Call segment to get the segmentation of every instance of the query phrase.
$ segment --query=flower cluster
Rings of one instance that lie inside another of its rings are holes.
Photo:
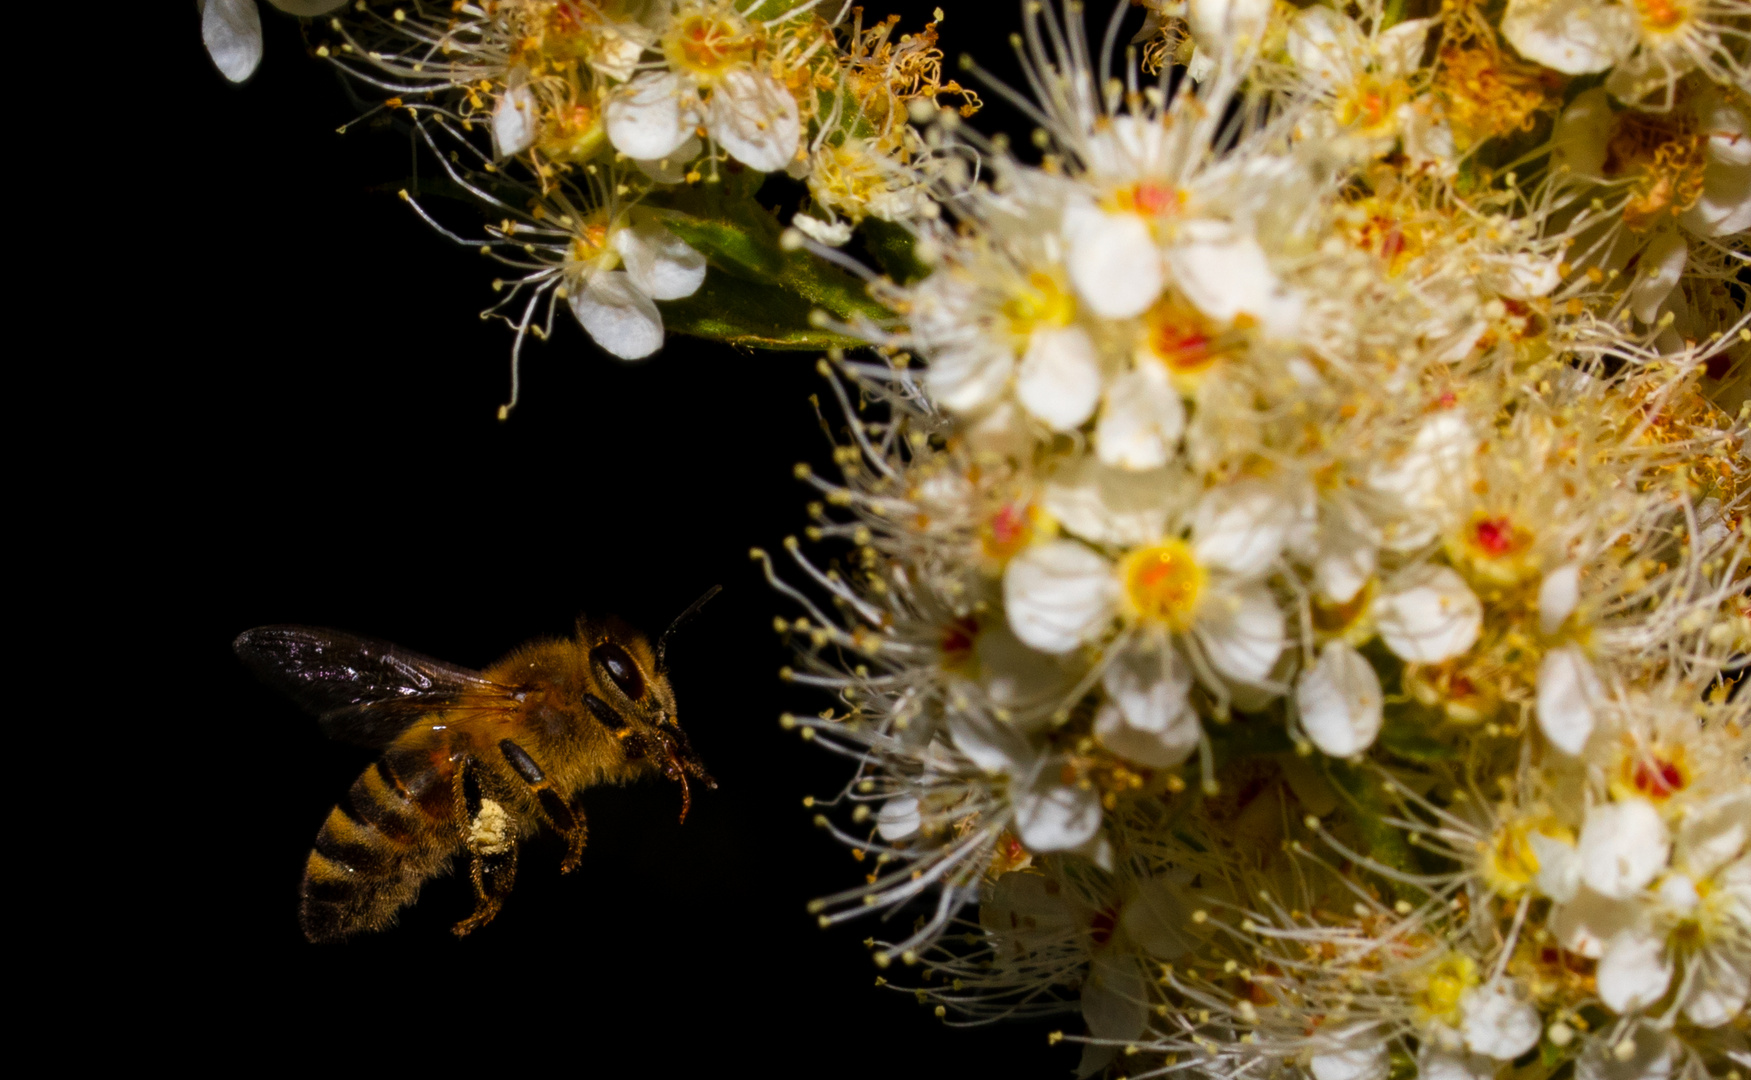
[[[460,3],[273,0],[277,7],[300,15],[334,14],[311,28],[315,50],[415,123],[458,191],[481,204],[491,221],[485,240],[463,240],[512,270],[494,288],[506,294],[492,310],[516,327],[518,349],[527,333],[545,336],[561,299],[599,346],[622,360],[642,359],[662,347],[666,320],[656,303],[694,298],[712,263],[732,274],[779,261],[781,229],[753,200],[763,176],[779,172],[806,183],[810,198],[794,220],[801,233],[829,245],[842,244],[865,218],[910,223],[937,210],[926,189],[933,161],[908,121],[910,105],[954,97],[969,115],[978,98],[942,76],[935,24],[895,40],[896,18],[869,29],[841,9],[824,19],[819,0],[666,0],[651,4],[585,0],[466,0]],[[254,0],[212,0],[202,8],[204,38],[219,68],[234,81],[249,77],[261,56],[261,24]],[[819,338],[756,338],[689,310],[691,332],[757,344],[819,347]],[[816,304],[838,282],[812,280],[839,270],[823,265],[810,273],[792,267],[786,285]],[[413,195],[403,194],[423,217],[447,233]]]
[[[874,347],[823,361],[844,417],[835,478],[798,470],[821,493],[809,539],[842,547],[829,565],[787,543],[804,585],[767,573],[804,614],[777,627],[800,646],[790,680],[834,693],[835,707],[783,723],[857,763],[853,779],[817,816],[870,870],[863,884],[815,903],[823,926],[873,913],[913,920],[873,946],[877,965],[922,965],[907,987],[943,1015],[977,1019],[1081,1009],[1082,1070],[1356,1080],[1554,1076],[1647,1080],[1751,1070],[1751,698],[1733,691],[1751,648],[1745,225],[1749,222],[1744,5],[1471,5],[1289,5],[1195,0],[1152,13],[1122,72],[1110,64],[1124,9],[1108,24],[1098,65],[1079,14],[1028,5],[1022,51],[1038,154],[1029,160],[942,112],[924,135],[944,216],[913,221],[921,277],[874,284],[887,313],[834,325]],[[1644,35],[1592,68],[1558,63],[1594,8]]]

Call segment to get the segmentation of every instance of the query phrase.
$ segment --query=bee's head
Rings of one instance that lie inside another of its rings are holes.
[[[645,635],[616,619],[600,621],[579,622],[579,641],[586,649],[590,688],[583,692],[583,705],[608,733],[620,742],[628,762],[646,761],[682,787],[682,820],[690,807],[689,776],[714,790],[716,786],[678,724],[674,691],[662,662],[661,643],[654,651]]]

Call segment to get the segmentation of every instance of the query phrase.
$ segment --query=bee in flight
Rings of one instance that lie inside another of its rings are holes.
[[[461,937],[493,920],[514,882],[519,841],[546,823],[563,835],[567,849],[561,872],[577,867],[587,835],[579,796],[593,785],[624,782],[655,771],[681,785],[683,821],[690,806],[689,777],[716,788],[676,720],[676,702],[664,662],[668,635],[717,591],[715,587],[678,618],[656,643],[616,620],[579,619],[575,638],[531,642],[480,673],[344,632],[297,626],[268,626],[245,631],[233,646],[254,672],[314,713],[328,736],[383,751],[327,816],[309,856],[301,886],[300,922],[310,941],[332,941],[390,925],[399,909],[413,902],[422,884],[466,850],[476,902],[474,912],[452,928]]]

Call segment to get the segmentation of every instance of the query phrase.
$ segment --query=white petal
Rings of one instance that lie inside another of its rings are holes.
[[[660,184],[679,184],[683,182],[693,161],[698,157],[703,145],[696,134],[689,134],[679,147],[663,158],[654,160],[633,159],[633,164],[643,173]]]
[[[1323,546],[1314,563],[1315,583],[1320,597],[1339,604],[1345,604],[1352,600],[1374,573],[1377,565],[1378,549],[1375,545],[1353,535],[1346,544],[1339,546]]]
[[[1528,254],[1517,254],[1499,261],[1491,267],[1487,280],[1490,287],[1506,298],[1518,300],[1528,300],[1544,296],[1551,292],[1561,281],[1560,264],[1557,259],[1547,259]]]
[[[1520,55],[1571,76],[1605,71],[1628,55],[1637,42],[1637,16],[1625,5],[1608,0],[1510,0],[1499,28]]]
[[[1102,816],[1099,793],[1093,789],[1050,783],[1038,783],[1013,794],[1017,836],[1029,850],[1040,853],[1066,850],[1078,847],[1095,836],[1100,827]],[[1043,770],[1055,778],[1058,769],[1054,766]]]
[[[263,55],[262,31],[259,12],[255,0],[204,0],[201,12],[201,27],[202,39],[214,63],[229,81],[242,82],[254,72]]]
[[[1646,800],[1633,798],[1622,801],[1594,806],[1588,813],[1579,841],[1579,852],[1582,862],[1582,879],[1589,888],[1606,897],[1624,898],[1640,892],[1666,865],[1670,849],[1668,829],[1656,809]]]
[[[799,212],[792,217],[791,224],[811,239],[828,247],[841,247],[849,241],[854,231],[851,222],[844,220],[826,221],[812,215]]]
[[[1463,1016],[1462,1029],[1467,1047],[1475,1053],[1506,1061],[1520,1056],[1539,1042],[1542,1030],[1540,1015],[1520,986],[1511,979],[1500,978],[1469,993],[1462,1002]]]
[[[1164,640],[1150,642],[1146,640],[1114,656],[1102,676],[1102,684],[1110,700],[1118,707],[1126,723],[1137,729],[1158,733],[1167,731],[1186,711],[1193,678],[1189,667],[1178,651]]]
[[[1401,21],[1377,36],[1374,47],[1377,59],[1377,69],[1382,76],[1392,78],[1408,76],[1419,68],[1425,49],[1429,32],[1440,20],[1431,17]]]
[[[1264,32],[1272,6],[1272,0],[1189,0],[1186,15],[1194,37],[1208,47],[1220,52],[1223,45],[1241,38],[1257,42]]]
[[[1577,606],[1579,598],[1579,564],[1569,563],[1543,575],[1538,596],[1541,632],[1547,635],[1554,635]]]
[[[1417,1080],[1493,1080],[1497,1067],[1496,1061],[1481,1055],[1444,1050],[1435,1045],[1433,1041],[1425,1041],[1417,1061]]]
[[[1030,413],[1058,432],[1074,429],[1092,415],[1100,393],[1101,377],[1094,345],[1086,332],[1079,326],[1036,329],[1030,336],[1028,346],[1017,370],[1016,397]]]
[[[621,359],[632,360],[648,356],[660,349],[664,340],[663,324],[660,313],[651,299],[636,286],[625,271],[616,270],[597,274],[583,287],[572,292],[570,298],[572,310],[585,329],[604,350]]]
[[[1712,88],[1698,96],[1696,108],[1698,127],[1708,138],[1706,153],[1711,161],[1723,165],[1751,166],[1751,111]]]
[[[1083,456],[1062,469],[1047,483],[1040,501],[1065,531],[1098,544],[1144,545],[1155,542],[1165,531],[1171,510],[1177,502],[1176,475],[1165,469],[1141,472],[1110,468]]]
[[[1071,243],[1066,265],[1080,301],[1096,314],[1110,318],[1125,318],[1139,315],[1154,302],[1163,284],[1162,258],[1148,226],[1139,215],[1084,209],[1066,215],[1066,228]]]
[[[994,401],[1005,389],[1015,368],[1014,358],[1007,344],[986,340],[976,340],[934,353],[926,372],[926,383],[935,401],[953,412],[974,412]]]
[[[1128,939],[1157,959],[1172,962],[1197,948],[1197,940],[1186,932],[1195,905],[1190,900],[1181,885],[1165,876],[1158,876],[1141,881],[1136,895],[1124,905],[1119,925]]]
[[[537,101],[527,84],[514,77],[509,89],[499,99],[493,110],[491,126],[491,135],[495,157],[502,159],[520,153],[534,144],[540,120]]]
[[[750,68],[735,68],[725,74],[714,89],[707,124],[712,137],[733,157],[752,168],[765,172],[781,171],[787,167],[797,154],[801,132],[800,114],[795,100],[787,89],[768,73]]]
[[[1270,266],[1264,251],[1253,237],[1231,233],[1225,236],[1212,233],[1208,238],[1196,238],[1169,250],[1167,258],[1177,286],[1198,309],[1211,318],[1225,323],[1244,313],[1252,317],[1274,336],[1290,337],[1297,331],[1304,305],[1300,297],[1286,289]]]
[[[1044,944],[1086,925],[1084,917],[1072,901],[1071,894],[1056,881],[1037,873],[1011,871],[1000,876],[978,907],[980,923],[993,936],[1023,943],[1023,952],[1031,952],[1035,943]]]
[[[1389,1040],[1371,1025],[1360,1024],[1332,1033],[1331,1038],[1340,1044],[1340,1049],[1314,1054],[1309,1067],[1316,1080],[1385,1080],[1390,1071]]]
[[[1534,882],[1539,892],[1560,903],[1566,903],[1574,898],[1580,886],[1581,863],[1575,847],[1562,839],[1534,830],[1527,833],[1526,839],[1538,863],[1538,870]]]
[[[1012,725],[970,710],[958,709],[948,711],[948,726],[950,738],[956,749],[983,772],[989,775],[1019,775],[1030,769],[1036,755],[1019,729]]]
[[[1696,955],[1693,961],[1696,966],[1689,991],[1683,1006],[1684,1015],[1700,1027],[1719,1027],[1734,1019],[1745,1007],[1751,994],[1751,956],[1744,950],[1713,949]]]
[[[1606,943],[1622,930],[1637,925],[1641,912],[1636,902],[1610,899],[1584,887],[1574,893],[1573,900],[1559,905],[1553,909],[1548,924],[1563,949],[1588,958],[1597,959],[1603,955]]]
[[[1295,506],[1284,493],[1264,481],[1247,479],[1210,489],[1201,499],[1194,514],[1192,530],[1195,556],[1200,565],[1226,570],[1240,578],[1253,579],[1266,573],[1280,554],[1295,516]]]
[[[1107,702],[1097,710],[1093,730],[1103,746],[1117,755],[1131,762],[1152,768],[1167,768],[1181,764],[1197,749],[1201,736],[1201,728],[1195,710],[1184,709],[1161,731],[1144,730],[1131,725],[1117,705]]]
[[[1147,1016],[1147,988],[1135,962],[1129,956],[1103,951],[1091,960],[1088,977],[1081,990],[1081,1011],[1091,1037],[1116,1042],[1131,1042],[1142,1034]],[[1120,1049],[1114,1045],[1086,1044],[1077,1071],[1079,1077],[1091,1077],[1103,1070]]]
[[[1591,662],[1577,646],[1570,645],[1549,651],[1541,663],[1537,677],[1536,713],[1540,729],[1551,744],[1569,756],[1579,756],[1595,726],[1597,709],[1605,700],[1605,690]]]
[[[1482,624],[1482,605],[1461,576],[1449,567],[1431,567],[1398,582],[1374,601],[1374,614],[1379,633],[1389,648],[1402,659],[1418,663],[1436,663],[1464,654],[1477,640]]]
[[[604,114],[607,137],[615,149],[636,160],[661,160],[676,152],[692,133],[694,108],[698,105],[696,93],[673,72],[646,72],[616,90],[610,95]]]
[[[1071,688],[1074,678],[1057,657],[1047,655],[1028,647],[1017,639],[1003,622],[998,622],[980,627],[974,646],[974,655],[979,667],[979,679],[992,705],[1017,711],[1030,710],[1049,701],[1058,699]]]
[[[615,231],[613,243],[623,260],[627,272],[640,290],[655,300],[671,300],[690,296],[699,288],[706,274],[706,257],[654,220]]]
[[[1703,188],[1697,203],[1680,216],[1680,221],[1693,232],[1709,237],[1733,235],[1751,229],[1751,165],[1728,165],[1712,160],[1705,168]]]
[[[1269,588],[1258,583],[1230,589],[1208,598],[1199,612],[1194,632],[1210,663],[1223,676],[1245,684],[1259,685],[1267,679],[1282,653],[1287,639],[1284,616]]]
[[[1165,465],[1173,456],[1185,422],[1184,406],[1160,364],[1144,363],[1134,370],[1116,378],[1108,385],[1095,433],[1095,446],[1099,460],[1106,465],[1131,470],[1146,470]]]
[[[1350,83],[1360,71],[1365,42],[1352,19],[1326,6],[1316,5],[1301,10],[1290,20],[1285,46],[1296,67],[1315,84],[1327,87]]]
[[[1698,878],[1711,877],[1725,864],[1739,856],[1751,839],[1751,790],[1740,790],[1688,812],[1680,825],[1677,842],[1680,866],[1689,874]]]
[[[1297,682],[1296,701],[1302,726],[1311,740],[1322,752],[1335,757],[1350,757],[1368,748],[1377,736],[1383,721],[1383,693],[1377,673],[1359,652],[1342,640],[1333,640],[1325,645],[1317,662],[1303,673]]]
[[[599,26],[600,37],[588,54],[587,61],[593,69],[614,79],[623,82],[631,78],[644,49],[644,44],[631,34],[610,24],[604,23]]]
[[[1645,323],[1653,323],[1659,314],[1660,308],[1679,280],[1687,260],[1688,246],[1677,232],[1667,231],[1658,236],[1642,251],[1635,280],[1629,291],[1630,308],[1636,317]]]
[[[916,833],[921,826],[922,820],[918,798],[911,796],[896,796],[885,801],[876,818],[878,832],[883,839],[890,842],[901,840]]]
[[[1614,1011],[1621,1014],[1637,1011],[1659,1000],[1666,992],[1674,972],[1663,937],[1646,929],[1628,929],[1618,933],[1608,944],[1597,968],[1597,987],[1601,1000]]]
[[[1100,633],[1114,616],[1118,587],[1110,562],[1086,546],[1071,541],[1053,540],[1026,549],[1008,563],[1003,578],[1004,601],[1009,624],[1016,637],[1031,647],[1047,653],[1067,653]]]
[[[1564,110],[1557,121],[1552,134],[1553,162],[1566,164],[1574,173],[1586,177],[1599,177],[1603,170],[1609,138],[1613,125],[1613,114],[1607,92],[1601,87],[1595,87],[1578,95]]]
[[[1618,1038],[1595,1037],[1590,1040],[1576,1063],[1575,1080],[1670,1080],[1677,1072],[1683,1052],[1682,1045],[1673,1034],[1643,1021]]]

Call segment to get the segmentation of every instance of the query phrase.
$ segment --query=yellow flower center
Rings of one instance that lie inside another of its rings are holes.
[[[755,36],[732,8],[725,5],[713,11],[690,14],[678,20],[663,38],[664,53],[674,67],[687,71],[703,81],[714,81],[730,69],[748,59],[756,46]]]
[[[1339,123],[1358,128],[1365,135],[1389,134],[1397,128],[1397,110],[1410,99],[1410,88],[1403,79],[1385,80],[1371,74],[1363,76],[1338,98],[1336,113]]]
[[[1658,33],[1669,32],[1686,22],[1688,15],[1684,5],[1667,0],[1636,0],[1636,6],[1639,12],[1644,29]]]
[[[1453,952],[1441,960],[1429,974],[1423,986],[1414,993],[1413,999],[1423,1021],[1438,1020],[1456,1026],[1460,1021],[1460,1002],[1466,992],[1479,983],[1477,964],[1472,958]]]
[[[1038,270],[1028,276],[1025,286],[1015,291],[1004,304],[1002,310],[1009,323],[1009,330],[1022,348],[1035,329],[1064,327],[1075,317],[1076,306],[1074,297],[1054,276]]]
[[[1124,598],[1131,614],[1135,619],[1163,624],[1176,632],[1190,629],[1208,574],[1195,560],[1190,545],[1179,539],[1170,539],[1153,546],[1133,551],[1124,558],[1120,568]]]

